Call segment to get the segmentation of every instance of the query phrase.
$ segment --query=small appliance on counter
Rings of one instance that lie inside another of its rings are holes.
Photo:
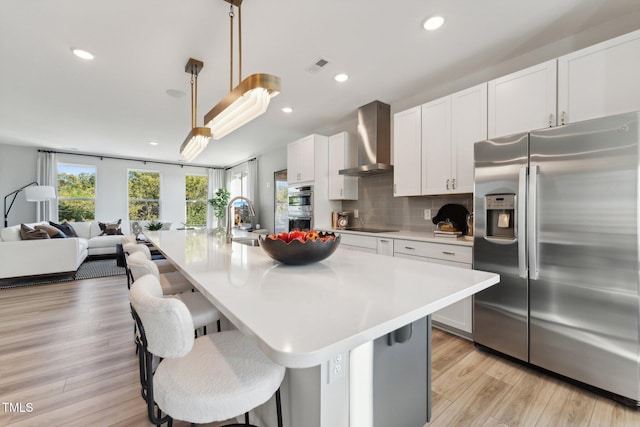
[[[348,227],[349,223],[349,217],[350,213],[348,212],[338,212],[337,215],[337,228],[341,229],[345,229]]]
[[[436,229],[434,232],[434,237],[448,237],[455,238],[467,234],[468,229],[467,224],[467,216],[469,215],[469,211],[464,206],[457,204],[446,204],[440,208],[436,216],[432,217],[432,222],[436,225]]]

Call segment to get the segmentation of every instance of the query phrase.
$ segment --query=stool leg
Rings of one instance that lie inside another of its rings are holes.
[[[280,390],[279,388],[276,392],[277,418],[277,423],[278,427],[282,427],[283,425],[282,418],[281,399]]]
[[[217,320],[217,326],[218,332],[221,332],[221,324],[220,320]]]
[[[250,425],[249,420],[249,413],[247,413],[249,412],[245,413],[245,423],[246,425]]]

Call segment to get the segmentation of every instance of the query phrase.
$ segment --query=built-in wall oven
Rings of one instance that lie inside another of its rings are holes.
[[[313,228],[313,186],[301,186],[299,187],[289,187],[288,192],[288,205],[289,227],[289,232],[295,229],[304,230],[309,230]]]

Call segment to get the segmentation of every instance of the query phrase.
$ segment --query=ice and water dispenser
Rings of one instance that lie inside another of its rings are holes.
[[[495,194],[485,196],[486,218],[486,225],[485,236],[489,238],[511,239],[515,239],[515,223],[516,219],[515,202],[515,194]]]

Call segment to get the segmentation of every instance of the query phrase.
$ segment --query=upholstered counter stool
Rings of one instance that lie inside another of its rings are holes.
[[[149,421],[157,425],[167,422],[171,425],[173,419],[194,423],[206,423],[222,421],[245,415],[246,424],[231,424],[235,426],[252,426],[248,420],[248,412],[254,408],[265,403],[275,394],[278,427],[282,427],[282,414],[279,388],[285,373],[285,368],[272,362],[237,330],[221,332],[196,338],[193,335],[193,322],[186,306],[180,300],[158,296],[159,283],[154,275],[145,275],[134,282],[129,293],[133,316],[140,331],[138,342],[142,368],[146,370],[147,382],[146,397]],[[162,359],[154,373],[152,361],[154,355]]]
[[[145,274],[152,274],[158,277],[165,295],[177,294],[194,290],[192,285],[179,271],[161,272],[156,263],[150,260],[141,252],[137,251],[125,256],[127,266],[134,280]]]
[[[127,256],[127,266],[134,281],[149,273],[158,279],[159,288],[159,296],[166,296],[175,298],[181,300],[188,308],[193,320],[196,330],[202,328],[203,335],[207,333],[206,326],[215,323],[219,332],[221,328],[220,322],[221,316],[220,312],[199,292],[193,292],[193,288],[190,282],[178,272],[160,274],[154,262],[146,259],[140,252]]]
[[[169,260],[165,259],[152,259],[151,251],[145,244],[127,243],[123,245],[123,249],[125,253],[129,255],[136,252],[140,252],[144,254],[146,258],[153,261],[157,266],[160,272],[161,273],[165,273],[177,271],[175,267]]]

